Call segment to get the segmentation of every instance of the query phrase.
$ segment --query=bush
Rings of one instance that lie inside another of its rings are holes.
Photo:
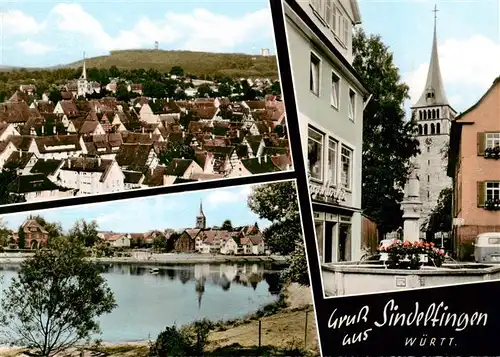
[[[154,357],[158,357],[177,356],[181,357],[193,355],[192,346],[182,333],[178,330],[175,325],[170,327],[166,327],[164,331],[159,334],[154,344],[150,345],[150,351],[149,356]]]
[[[207,319],[203,319],[178,329],[175,325],[170,327],[166,327],[165,331],[161,332],[158,336],[156,342],[151,345],[149,356],[154,357],[178,356],[180,357],[198,355],[202,354],[207,343],[209,333],[215,325]]]

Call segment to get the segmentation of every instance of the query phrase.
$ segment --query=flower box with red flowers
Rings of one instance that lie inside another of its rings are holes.
[[[485,149],[484,156],[486,158],[496,159],[500,159],[500,146],[495,146],[497,147],[493,147]]]
[[[488,199],[485,203],[485,207],[488,211],[489,210],[495,211],[500,210],[500,199],[496,198],[497,199]]]
[[[403,269],[418,270],[424,264],[428,264],[433,266],[440,267],[444,261],[445,257],[445,252],[442,250],[435,247],[434,243],[420,242],[413,242],[397,240],[390,245],[379,249],[380,256],[380,260],[384,261],[386,266],[391,269]]]

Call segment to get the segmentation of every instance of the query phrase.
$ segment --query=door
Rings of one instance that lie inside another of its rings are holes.
[[[324,261],[325,263],[329,263],[333,262],[333,258],[334,236],[334,229],[335,223],[333,222],[326,222],[325,225],[324,249]]]
[[[346,261],[350,260],[350,224],[344,224],[342,222],[339,226],[339,231],[338,256],[338,260],[339,262],[344,261]]]

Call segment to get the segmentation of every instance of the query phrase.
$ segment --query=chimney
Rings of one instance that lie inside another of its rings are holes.
[[[258,163],[261,164],[261,157],[259,156],[256,158],[258,159]]]
[[[143,135],[145,133],[145,129],[143,126],[141,130],[142,132]]]
[[[44,134],[44,125],[42,125],[41,130],[42,137]]]
[[[149,131],[149,136],[151,140],[152,138],[152,134],[154,133],[150,132]]]
[[[69,157],[67,160],[67,164],[68,168],[71,168],[71,160]]]
[[[101,166],[102,161],[100,156],[97,157],[97,162],[98,166]]]
[[[264,162],[267,163],[267,155],[268,154],[264,155]]]
[[[54,124],[53,129],[53,133],[55,136],[56,132],[56,127]]]
[[[150,167],[150,175],[152,176],[154,171],[153,167]]]
[[[23,157],[23,151],[21,150],[20,149],[19,154],[20,158]]]

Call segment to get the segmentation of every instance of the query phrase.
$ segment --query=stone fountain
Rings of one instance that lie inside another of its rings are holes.
[[[377,260],[330,263],[322,264],[322,270],[324,292],[326,296],[338,296],[411,289],[414,288],[429,287],[500,279],[500,265],[488,265],[471,263],[457,264],[444,264],[440,267],[424,266],[417,270],[387,269]],[[404,199],[401,203],[403,210],[403,240],[412,242],[419,241],[420,237],[419,221],[421,214],[422,203],[419,196],[419,179],[415,171],[411,171],[404,189]]]
[[[419,179],[415,170],[412,170],[409,177],[404,190],[405,193],[404,200],[401,204],[403,211],[403,219],[404,223],[403,228],[403,240],[412,242],[419,241],[420,233],[419,221],[422,203],[419,199],[419,190],[420,192]]]

